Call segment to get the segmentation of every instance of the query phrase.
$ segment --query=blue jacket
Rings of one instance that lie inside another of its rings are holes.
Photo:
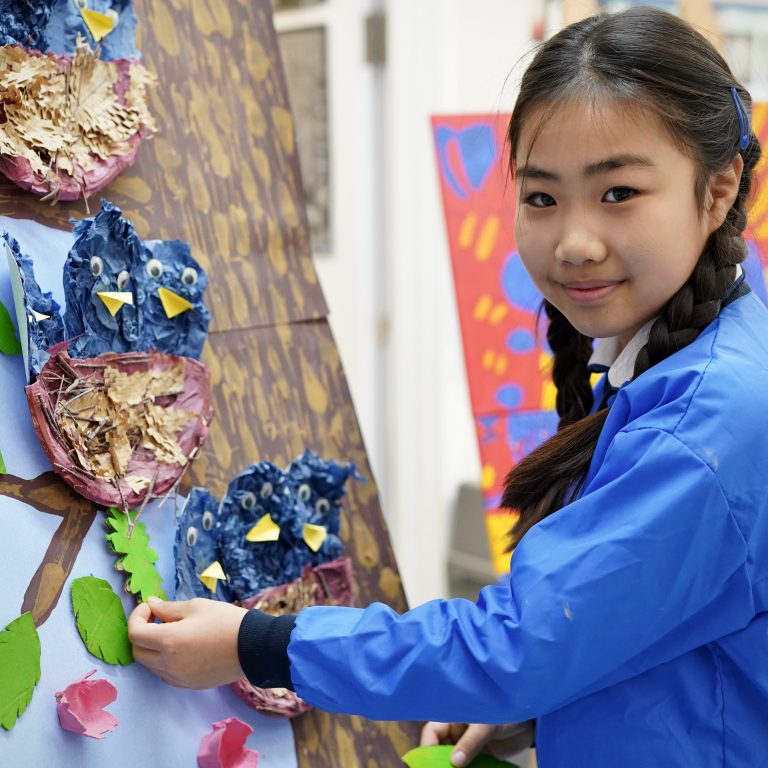
[[[298,694],[307,702],[330,711],[354,713],[375,719],[414,719],[498,723],[536,718],[539,768],[662,768],[758,768],[768,765],[768,311],[752,293],[727,306],[697,340],[620,389],[601,434],[581,497],[529,530],[515,551],[507,581],[482,590],[476,603],[460,599],[431,601],[401,615],[379,603],[364,609],[317,607],[300,611],[288,645],[291,678]]]

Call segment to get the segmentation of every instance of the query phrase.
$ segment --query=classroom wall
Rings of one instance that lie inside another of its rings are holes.
[[[329,56],[334,191],[337,240],[333,254],[317,258],[317,267],[331,310],[331,322],[349,379],[407,593],[412,604],[448,594],[446,566],[452,509],[462,482],[478,483],[480,468],[466,382],[430,127],[432,114],[510,111],[523,66],[512,69],[530,46],[531,25],[543,14],[543,4],[526,0],[454,0],[337,0],[338,16],[330,18],[331,48],[335,37],[338,47]],[[364,64],[363,15],[377,9],[387,16],[387,63],[378,67]]]

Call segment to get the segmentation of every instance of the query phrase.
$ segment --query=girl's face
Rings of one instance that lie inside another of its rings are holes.
[[[696,168],[692,159],[679,150],[658,118],[644,110],[605,105],[598,109],[575,98],[561,107],[536,134],[541,113],[532,112],[522,130],[516,161],[517,206],[516,240],[523,263],[545,298],[559,309],[579,332],[591,337],[619,336],[622,347],[644,323],[654,317],[690,276],[708,237],[721,223],[706,213],[712,199],[708,190],[704,210],[696,203],[694,189]]]

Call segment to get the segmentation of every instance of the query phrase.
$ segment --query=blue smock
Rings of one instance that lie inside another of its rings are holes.
[[[768,766],[768,311],[753,293],[729,304],[695,341],[620,389],[605,423],[580,497],[530,529],[511,558],[511,573],[503,584],[483,588],[476,603],[459,599],[430,601],[401,615],[381,603],[363,609],[316,607],[300,611],[288,645],[291,677],[297,693],[308,703],[329,711],[360,714],[370,718],[500,723],[536,718],[539,768],[757,768]]]

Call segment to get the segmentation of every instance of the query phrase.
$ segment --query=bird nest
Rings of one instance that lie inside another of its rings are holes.
[[[94,358],[72,359],[63,344],[52,349],[50,357],[35,383],[27,387],[27,397],[35,428],[44,450],[58,473],[83,496],[105,506],[115,506],[124,510],[136,508],[154,498],[173,492],[205,440],[213,414],[210,398],[209,370],[196,360],[154,352],[140,353],[105,353]]]
[[[147,106],[147,88],[155,84],[155,77],[139,62],[126,59],[105,62],[80,38],[74,56],[59,56],[7,45],[0,48],[0,170],[19,186],[53,201],[84,198],[106,185],[134,160],[140,140],[157,129]]]

